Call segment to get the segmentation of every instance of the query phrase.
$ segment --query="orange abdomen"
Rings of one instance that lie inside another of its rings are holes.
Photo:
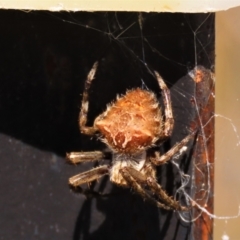
[[[124,96],[120,97],[117,101],[107,108],[107,110],[97,118],[94,125],[99,129],[103,136],[103,141],[111,147],[113,151],[128,153],[135,153],[143,150],[149,147],[155,143],[162,129],[162,121],[161,112],[159,105],[155,96],[152,92],[138,88],[127,92]]]

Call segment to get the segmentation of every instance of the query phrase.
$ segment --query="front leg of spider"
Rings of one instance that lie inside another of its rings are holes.
[[[80,129],[82,133],[88,135],[92,135],[96,133],[97,129],[95,126],[89,127],[86,126],[87,121],[87,117],[89,106],[89,102],[88,97],[89,99],[89,94],[88,92],[92,82],[93,81],[97,70],[98,64],[98,62],[95,62],[92,68],[89,73],[85,82],[85,88],[83,94],[81,108],[79,116],[79,123]]]
[[[171,102],[170,92],[168,88],[163,79],[158,72],[155,71],[155,76],[162,91],[163,100],[165,109],[165,121],[163,127],[163,132],[159,135],[159,139],[162,143],[164,141],[171,136],[173,129],[174,125],[174,121]]]
[[[187,149],[186,144],[195,136],[196,132],[194,131],[186,137],[180,142],[176,144],[168,151],[164,154],[160,156],[159,152],[155,152],[155,157],[151,157],[150,160],[152,163],[156,165],[156,166],[161,165],[172,159],[178,152],[179,154],[178,159]]]
[[[170,137],[171,136],[174,125],[174,121],[171,101],[170,92],[163,79],[159,74],[159,73],[155,71],[155,76],[157,80],[162,91],[163,100],[165,109],[165,122],[163,128],[163,132],[160,133],[159,137],[160,143],[164,141]],[[168,161],[177,153],[182,150],[184,150],[180,153],[183,153],[185,149],[184,148],[184,147],[194,135],[195,135],[196,131],[186,136],[182,141],[178,143],[174,146],[166,153],[160,157],[158,152],[155,153],[155,158],[150,159],[155,165],[159,165],[163,164]]]
[[[88,92],[92,82],[94,79],[97,70],[98,64],[98,62],[95,62],[92,68],[88,74],[87,78],[85,82],[85,88],[83,94],[80,113],[79,116],[79,123],[80,129],[83,134],[90,135],[94,135],[98,129],[94,126],[90,127],[86,126],[87,121],[87,117],[89,106],[89,94]],[[75,164],[83,162],[94,161],[102,159],[104,157],[104,153],[100,151],[93,151],[91,152],[75,152],[67,153],[66,157],[69,162],[70,163]]]

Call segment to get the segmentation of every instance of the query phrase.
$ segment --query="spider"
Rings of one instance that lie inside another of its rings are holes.
[[[188,207],[180,205],[180,203],[168,195],[157,182],[156,177],[156,166],[161,165],[169,161],[175,154],[180,153],[186,150],[186,145],[193,136],[194,132],[190,134],[174,146],[167,152],[161,156],[158,152],[155,152],[155,156],[147,157],[147,150],[158,143],[162,143],[171,136],[174,124],[171,102],[170,92],[159,73],[155,71],[154,73],[162,92],[165,111],[165,116],[163,117],[162,111],[154,93],[148,90],[144,90],[139,88],[128,90],[125,95],[118,97],[115,102],[107,106],[106,111],[99,115],[95,120],[93,126],[86,126],[88,110],[88,92],[98,67],[98,62],[95,62],[86,79],[81,108],[79,116],[79,125],[82,133],[88,135],[92,135],[100,133],[100,139],[109,147],[112,152],[112,162],[108,165],[101,165],[88,171],[81,173],[69,178],[69,184],[73,187],[77,187],[84,183],[89,183],[102,177],[107,174],[110,176],[110,181],[122,187],[130,187],[144,198],[161,208],[168,210],[187,211]],[[104,158],[104,153],[100,151],[95,151],[91,152],[75,152],[67,153],[67,159],[74,164],[83,162],[96,161]]]

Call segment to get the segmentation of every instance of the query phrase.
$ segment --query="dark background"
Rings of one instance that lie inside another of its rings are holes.
[[[66,164],[65,153],[72,151],[102,150],[106,147],[98,141],[80,134],[78,126],[78,116],[85,78],[96,59],[100,63],[96,78],[90,90],[90,100],[89,125],[91,125],[95,117],[103,111],[108,103],[114,100],[117,94],[123,94],[126,90],[137,86],[152,89],[161,98],[159,87],[149,71],[156,70],[160,72],[171,91],[176,124],[172,138],[161,147],[160,151],[165,151],[187,134],[190,128],[189,124],[195,115],[195,107],[191,104],[194,88],[193,82],[187,74],[197,63],[211,69],[214,65],[214,14],[189,14],[143,13],[142,31],[139,25],[139,13],[67,13],[7,11],[1,9],[0,14],[0,172],[1,179],[0,188],[0,239],[165,239],[191,239],[191,225],[181,221],[177,213],[160,210],[146,202],[132,192],[113,186],[106,177],[94,187],[111,196],[88,199],[83,195],[75,193],[66,185],[70,176],[90,169],[93,164],[83,164],[77,167]],[[174,195],[175,190],[179,185],[179,177],[171,163],[158,168],[158,178],[170,195]],[[180,163],[185,173],[190,171],[191,154],[186,154]]]

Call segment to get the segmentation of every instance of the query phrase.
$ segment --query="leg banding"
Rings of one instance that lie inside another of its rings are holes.
[[[180,205],[178,201],[174,200],[172,197],[168,196],[168,195],[162,188],[154,179],[150,178],[148,178],[147,181],[147,183],[149,187],[154,193],[157,196],[167,205],[172,209],[182,211],[187,211],[188,209],[189,208]]]
[[[89,105],[88,98],[89,94],[88,92],[95,75],[98,66],[98,62],[95,62],[87,77],[87,79],[85,82],[85,88],[83,94],[82,100],[81,109],[79,116],[79,123],[80,129],[83,134],[89,135],[93,135],[96,131],[97,130],[93,127],[87,127],[86,125],[87,121],[87,117]]]
[[[186,211],[189,209],[186,207],[182,206],[175,200],[171,197],[167,195],[167,194],[156,181],[156,180],[151,177],[146,177],[141,173],[138,171],[134,169],[129,167],[126,167],[121,170],[120,170],[122,175],[129,185],[131,187],[139,194],[144,198],[150,202],[151,202],[161,208],[163,208],[167,210],[173,210]],[[149,191],[145,190],[146,186],[148,186],[149,190]],[[153,196],[151,196],[148,192],[150,191],[150,192]],[[155,199],[158,198],[159,200]]]
[[[105,156],[103,152],[99,151],[93,151],[91,152],[74,152],[68,153],[67,152],[66,157],[69,163],[74,164],[76,164],[86,162],[90,162],[99,160],[104,158]]]
[[[160,208],[162,208],[166,210],[170,210],[172,209],[168,206],[160,202],[155,199],[140,185],[131,175],[126,168],[124,169],[122,169],[121,172],[124,178],[128,183],[128,185],[132,188],[145,199],[149,202],[155,205]]]
[[[170,92],[167,86],[162,78],[159,74],[159,73],[155,71],[155,76],[157,79],[160,87],[162,91],[163,100],[165,108],[165,116],[164,133],[164,137],[167,138],[170,136],[171,136],[174,124],[174,120],[173,115],[171,101]]]
[[[155,154],[155,157],[150,158],[150,161],[155,165],[161,165],[172,159],[174,156],[175,155],[178,153],[181,155],[187,150],[187,147],[185,147],[187,144],[193,137],[196,133],[197,132],[193,132],[186,137],[180,142],[176,144],[167,152],[161,156],[160,155],[157,151]]]
[[[86,172],[81,173],[74,176],[70,178],[69,179],[69,184],[74,187],[76,187],[80,185],[85,183],[89,183],[93,181],[98,179],[107,174],[109,174],[109,167],[108,165],[104,165],[99,167],[98,167]]]

